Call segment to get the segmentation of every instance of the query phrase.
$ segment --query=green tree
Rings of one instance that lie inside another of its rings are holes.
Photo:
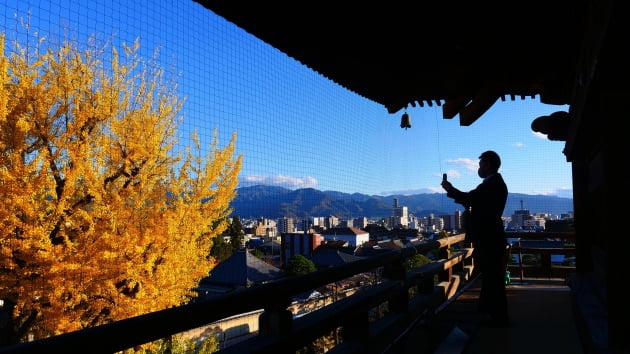
[[[216,235],[213,239],[213,245],[210,251],[210,256],[214,258],[218,262],[222,261],[230,257],[234,253],[234,249],[232,247],[229,243],[225,242],[223,235]]]
[[[406,259],[403,263],[404,269],[407,271],[420,267],[424,265],[432,262],[431,259],[426,256],[421,254],[418,254],[413,256]],[[409,290],[409,295],[414,296],[418,291],[418,286],[412,286]],[[434,282],[437,276],[438,275],[434,276]]]
[[[244,233],[242,225],[239,216],[234,216],[230,224],[228,229],[228,233],[230,237],[230,241],[231,247],[235,250],[242,249],[244,240]]]
[[[413,256],[406,259],[403,263],[403,265],[406,271],[409,271],[415,268],[422,266],[426,264],[431,263],[431,259],[426,256],[421,254],[418,254]]]
[[[286,270],[287,275],[302,275],[317,271],[314,263],[311,260],[300,254],[298,254],[293,256],[287,261],[287,265]]]

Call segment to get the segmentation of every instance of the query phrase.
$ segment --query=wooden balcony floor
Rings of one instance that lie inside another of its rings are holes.
[[[439,311],[435,321],[428,323],[418,323],[408,330],[386,353],[391,354],[413,353],[418,354],[449,354],[453,353],[468,354],[544,354],[548,353],[559,354],[582,354],[583,352],[573,314],[570,288],[560,279],[517,279],[507,286],[509,311],[511,319],[510,328],[486,328],[479,325],[481,319],[476,310],[478,301],[480,278],[478,278],[453,301]]]

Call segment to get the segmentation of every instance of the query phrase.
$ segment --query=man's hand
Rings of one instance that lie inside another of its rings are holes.
[[[449,191],[453,188],[452,184],[448,181],[443,181],[442,180],[441,185],[445,191]]]

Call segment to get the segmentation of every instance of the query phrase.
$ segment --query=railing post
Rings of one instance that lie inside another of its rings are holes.
[[[539,256],[541,256],[541,267],[544,273],[548,274],[548,277],[551,277],[552,264],[551,261],[551,254],[549,253],[543,253]]]
[[[292,313],[287,308],[291,303],[291,299],[280,298],[264,307],[264,311],[259,318],[259,330],[261,334],[280,335],[289,333],[292,331],[293,325]]]
[[[449,268],[441,272],[439,272],[438,276],[438,280],[441,281],[445,281],[450,282],[452,278],[453,270],[450,266]],[[450,244],[446,245],[446,246],[439,249],[439,258],[442,259],[450,259],[451,252],[450,249]]]
[[[521,247],[521,239],[520,237],[517,239],[519,252],[518,253],[518,258],[520,274],[520,279],[521,285],[523,282],[524,273],[523,268],[522,252]]]
[[[355,341],[359,343],[365,340],[369,335],[369,316],[367,312],[363,311],[352,316],[345,321],[345,323],[342,323],[341,335],[344,342],[349,341]]]
[[[405,312],[408,310],[409,294],[408,295],[409,289],[408,282],[406,279],[406,271],[403,265],[403,260],[402,258],[384,266],[383,276],[390,279],[395,280],[399,280],[405,283],[404,285],[399,293],[391,297],[389,301],[389,310],[393,312]]]
[[[476,275],[475,266],[475,261],[474,256],[471,255],[462,262],[463,269],[466,270],[468,267],[469,271],[470,272],[467,272],[471,278],[475,273]],[[465,248],[472,248],[474,251],[474,247],[475,245],[471,242],[463,242]]]

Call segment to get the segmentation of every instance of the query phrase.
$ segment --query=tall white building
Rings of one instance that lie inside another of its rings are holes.
[[[311,224],[314,226],[319,226],[323,227],[324,225],[324,217],[311,217]]]
[[[369,241],[369,233],[358,228],[354,227],[346,227],[342,228],[332,228],[322,231],[322,235],[325,241],[342,241],[347,242],[350,246],[355,247],[359,246]]]
[[[324,224],[323,226],[327,228],[332,228],[336,227],[339,223],[339,219],[335,216],[328,216],[324,218]]]
[[[392,227],[401,226],[407,227],[409,222],[408,215],[408,207],[404,206],[399,206],[398,203],[398,199],[394,197],[393,214],[392,223]]]

